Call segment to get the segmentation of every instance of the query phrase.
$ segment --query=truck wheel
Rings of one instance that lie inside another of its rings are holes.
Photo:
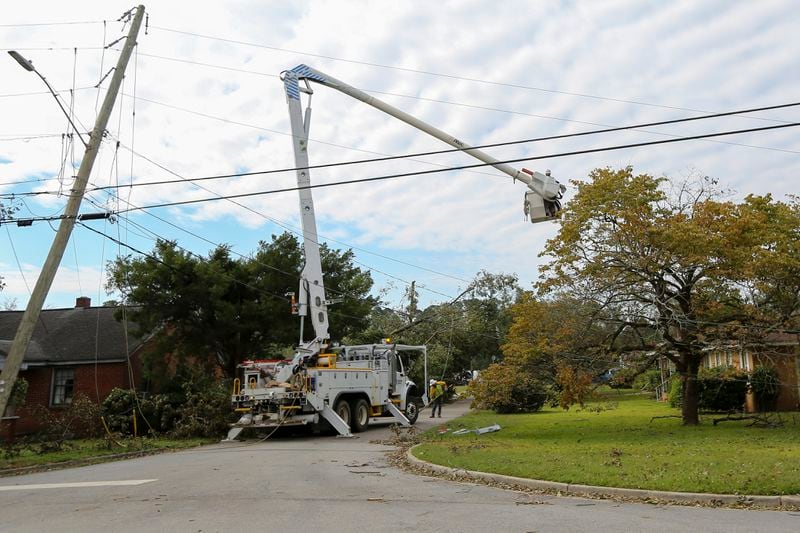
[[[349,426],[351,426],[351,412],[350,405],[346,399],[343,398],[338,400],[334,409],[337,415]]]
[[[369,423],[370,413],[370,407],[367,401],[361,398],[355,400],[351,406],[352,423],[351,426],[352,431],[356,433],[364,431]]]
[[[408,399],[406,408],[404,413],[410,424],[414,425],[418,418],[420,409],[421,399],[417,397],[409,397]]]

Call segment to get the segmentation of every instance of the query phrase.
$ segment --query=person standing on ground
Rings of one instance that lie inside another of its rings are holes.
[[[444,397],[444,386],[443,382],[437,381],[435,379],[431,379],[429,383],[429,397],[431,400],[432,409],[430,418],[435,418],[438,407],[438,417],[441,418],[441,414]]]

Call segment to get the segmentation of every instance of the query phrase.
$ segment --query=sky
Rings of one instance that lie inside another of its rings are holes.
[[[361,89],[475,146],[796,102],[800,78],[800,11],[793,1],[462,1],[223,1],[201,3],[171,0],[147,2],[148,21],[129,66],[80,212],[88,213],[294,187],[294,172],[148,186],[130,184],[294,167],[287,108],[280,73],[302,62]],[[370,271],[387,306],[402,307],[405,288],[415,280],[422,305],[446,301],[460,293],[479,271],[517,274],[524,289],[537,280],[544,243],[557,235],[558,223],[531,224],[523,218],[524,185],[489,167],[313,190],[321,241],[335,248],[354,249],[357,265]],[[678,180],[699,176],[713,177],[737,199],[766,192],[781,200],[795,192],[800,162],[800,138],[795,128],[565,157],[553,157],[564,152],[800,121],[797,107],[731,117],[556,140],[514,144],[485,150],[498,159],[546,157],[520,165],[551,174],[567,187],[566,204],[574,192],[573,180],[583,181],[593,168],[633,166],[634,170]],[[168,238],[201,256],[221,243],[245,257],[276,233],[300,231],[297,192],[290,192],[135,211],[76,227],[44,307],[73,307],[76,296],[90,296],[95,304],[118,297],[104,290],[106,264],[118,256],[152,251],[155,238]],[[49,80],[83,132],[91,130],[117,58],[128,25],[116,20],[133,5],[115,0],[71,2],[30,0],[5,4],[0,22],[0,50],[19,50]],[[68,122],[40,79],[3,53],[0,57],[0,201],[20,218],[58,216],[82,156],[83,146],[68,139]],[[330,88],[316,86],[313,93],[309,154],[312,165],[447,149],[442,142]],[[0,224],[0,275],[7,286],[0,294],[0,307],[24,309],[52,241],[57,222],[39,221],[28,227]],[[449,154],[311,170],[313,184],[473,164],[468,154]],[[110,184],[120,188],[90,191]]]

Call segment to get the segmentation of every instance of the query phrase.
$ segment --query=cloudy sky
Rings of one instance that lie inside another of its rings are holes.
[[[281,71],[304,62],[382,99],[474,145],[510,141],[795,102],[800,81],[800,10],[793,1],[476,1],[405,2],[263,1],[148,2],[149,20],[129,69],[88,188],[293,167],[293,160]],[[490,168],[314,190],[321,238],[336,248],[354,248],[359,265],[372,270],[377,290],[388,287],[387,304],[398,306],[407,281],[416,280],[424,304],[455,297],[480,269],[517,274],[526,288],[536,279],[543,243],[557,234],[555,223],[532,225],[522,219],[523,187]],[[95,88],[116,60],[121,43],[110,45],[129,29],[117,18],[132,5],[123,1],[51,2],[31,0],[6,4],[0,22],[0,49],[21,51],[53,85],[84,131],[90,130],[110,78]],[[781,199],[794,192],[800,168],[798,129],[788,128],[721,138],[567,157],[549,157],[523,165],[540,171],[548,169],[563,183],[584,179],[594,167],[632,165],[638,171],[680,179],[693,175],[711,175],[737,196],[770,193]],[[59,215],[83,148],[63,139],[68,123],[40,80],[3,53],[0,59],[0,202],[18,208],[17,218]],[[260,240],[285,231],[299,231],[296,192],[130,212],[112,224],[102,220],[86,223],[137,250],[150,251],[157,236],[171,239],[192,252],[204,254],[217,243],[229,243],[237,254],[250,254]],[[442,149],[448,146],[376,110],[323,86],[313,96],[310,154],[312,165]],[[535,157],[569,151],[800,121],[800,110],[788,109],[671,126],[508,146],[488,151],[499,159]],[[291,187],[296,183],[292,172],[89,192],[81,211],[92,212]],[[77,226],[45,306],[68,307],[81,294],[100,302],[108,298],[103,288],[104,263],[131,250]],[[6,280],[0,306],[25,306],[55,232],[46,221],[27,227],[0,225],[0,275]],[[320,183],[469,164],[475,161],[461,153],[314,170],[311,181]],[[10,199],[9,193],[47,192]]]

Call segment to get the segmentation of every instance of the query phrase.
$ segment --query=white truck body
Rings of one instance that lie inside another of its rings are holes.
[[[310,359],[301,370],[293,372],[293,361],[247,361],[240,364],[244,379],[235,381],[232,399],[235,408],[244,414],[234,427],[232,438],[242,429],[248,427],[269,428],[283,426],[318,424],[324,419],[343,436],[350,436],[352,430],[362,431],[370,418],[392,416],[405,425],[413,424],[418,414],[421,394],[414,383],[407,378],[401,353],[419,353],[426,357],[426,347],[386,344],[374,344],[342,347]]]

